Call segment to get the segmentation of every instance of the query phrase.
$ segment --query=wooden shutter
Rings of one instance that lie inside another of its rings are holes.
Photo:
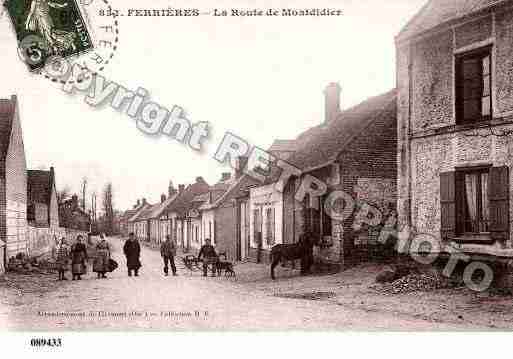
[[[217,244],[217,220],[214,220],[213,225],[213,242]]]
[[[488,191],[490,215],[490,230],[492,239],[499,240],[507,240],[509,237],[509,171],[508,167],[492,167],[490,170],[488,182]]]
[[[453,172],[440,173],[440,190],[441,212],[441,236],[443,240],[449,240],[455,237],[456,233],[456,198],[455,183],[456,173]]]
[[[270,227],[270,241],[271,243],[269,244],[273,245],[276,243],[276,239],[275,220],[275,209],[273,206],[271,210]]]
[[[257,246],[258,248],[259,232],[260,234],[259,227],[259,210],[257,209],[253,211],[253,241],[256,249]]]

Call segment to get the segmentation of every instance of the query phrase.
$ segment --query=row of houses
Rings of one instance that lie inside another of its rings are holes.
[[[376,240],[384,223],[354,228],[352,216],[342,220],[333,219],[323,211],[329,193],[339,190],[350,195],[355,201],[357,209],[370,204],[399,227],[430,235],[438,240],[442,251],[449,245],[472,256],[494,261],[513,257],[512,201],[513,107],[513,0],[430,0],[396,37],[397,59],[397,88],[344,111],[340,111],[341,88],[338,84],[330,84],[325,91],[325,116],[318,125],[298,135],[294,140],[276,140],[268,152],[300,169],[301,174],[289,179],[281,192],[275,189],[280,172],[274,168],[263,183],[241,172],[248,160],[242,156],[234,175],[224,174],[217,184],[209,185],[200,176],[192,186],[180,185],[176,192],[172,184],[160,203],[152,205],[144,201],[133,208],[125,218],[126,230],[135,232],[139,239],[159,243],[170,233],[184,249],[198,248],[206,238],[211,238],[219,250],[235,260],[266,258],[266,252],[275,244],[296,242],[300,233],[307,230],[319,237],[317,255],[328,261],[346,264],[388,254],[387,249]],[[312,175],[328,185],[328,194],[297,201],[294,195],[306,175]]]
[[[13,96],[9,99],[0,99],[0,274],[5,271],[7,260],[20,253],[35,256],[41,255],[49,251],[54,244],[54,238],[63,236],[70,237],[89,230],[89,216],[81,209],[72,206],[73,199],[60,204],[58,202],[54,167],[47,170],[27,170],[24,144],[17,97]]]
[[[179,185],[177,190],[171,181],[166,195],[162,194],[160,203],[152,204],[143,199],[123,215],[121,223],[125,235],[131,231],[142,241],[159,244],[170,234],[184,250],[197,250],[208,239],[232,260],[268,260],[269,249],[276,244],[297,242],[301,233],[307,229],[322,239],[319,252],[326,260],[339,263],[354,258],[366,258],[372,253],[371,247],[377,243],[371,232],[355,233],[350,232],[351,224],[334,222],[323,210],[327,196],[306,199],[299,203],[294,196],[303,178],[292,178],[281,192],[276,186],[281,173],[274,165],[263,183],[248,173],[248,157],[241,156],[234,173],[223,173],[217,184],[209,184],[201,177],[196,178],[195,182],[189,185]],[[306,131],[293,140],[276,140],[269,149],[268,153],[301,169],[304,175],[313,175],[329,184],[331,191],[341,189],[353,194],[359,199],[387,209],[394,208],[396,203],[395,186],[397,174],[396,159],[396,90],[391,91],[345,111],[340,110],[341,88],[337,83],[328,84],[325,94],[326,117],[315,127]],[[357,237],[356,244],[350,246],[349,235]],[[345,247],[341,238],[345,232]]]

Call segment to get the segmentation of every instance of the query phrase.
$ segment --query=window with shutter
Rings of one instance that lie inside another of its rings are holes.
[[[467,240],[474,241],[505,240],[509,238],[509,167],[479,167],[481,168],[459,169],[453,176],[449,173],[441,175],[442,223],[442,233],[447,240],[452,235],[451,228],[455,223],[458,240],[463,241]],[[455,203],[455,210],[456,216],[454,222],[451,216],[452,211],[452,203]],[[455,198],[453,202],[451,186],[455,182],[454,192]]]
[[[441,213],[441,236],[443,240],[450,240],[454,238],[456,234],[456,215],[455,176],[455,172],[440,173],[440,191]]]
[[[258,242],[260,239],[262,229],[261,226],[260,210],[256,208],[253,212],[253,239],[252,244],[253,248],[257,248],[258,246]]]
[[[509,238],[509,168],[505,166],[503,167],[494,167],[490,169],[488,185],[489,211],[490,222],[489,226],[489,230],[493,239],[503,241]]]
[[[457,56],[456,61],[456,98],[457,120],[457,124],[467,124],[490,119],[492,115],[492,98],[491,94],[492,86],[492,75],[491,47],[487,47],[482,49],[477,50]]]
[[[273,237],[272,224],[272,218],[271,220],[272,214],[272,208],[267,208],[266,211],[266,221],[265,225],[266,229],[266,243],[268,246],[272,245],[272,239],[273,241],[272,235]]]
[[[457,234],[474,234],[489,233],[490,213],[489,197],[488,193],[489,181],[489,168],[480,168],[482,169],[461,170],[456,173],[456,186]]]

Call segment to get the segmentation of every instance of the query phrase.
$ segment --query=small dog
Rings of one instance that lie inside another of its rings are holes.
[[[233,263],[226,261],[218,261],[216,265],[217,273],[218,271],[218,276],[221,276],[223,269],[226,277],[235,277],[236,275],[234,268]]]

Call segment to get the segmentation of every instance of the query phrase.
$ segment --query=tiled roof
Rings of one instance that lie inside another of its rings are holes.
[[[218,207],[227,202],[237,198],[242,197],[248,194],[248,188],[254,186],[262,184],[259,181],[246,174],[244,174],[232,184],[228,190],[214,202],[214,204],[207,209],[210,209]]]
[[[354,137],[360,135],[371,123],[380,118],[380,115],[388,108],[392,106],[396,106],[396,90],[392,90],[382,95],[371,98],[354,107],[344,111],[340,114],[338,118],[330,123],[315,127],[299,136],[298,139],[302,139],[298,149],[291,157],[286,161],[304,171],[308,171],[326,165],[335,160],[337,156],[351,141]]]
[[[128,221],[130,222],[134,222],[138,221],[140,217],[144,212],[146,210],[153,205],[147,203],[147,204],[141,206],[136,212]]]
[[[178,195],[179,194],[175,194],[175,195],[168,198],[165,201],[158,204],[152,207],[152,211],[149,215],[149,219],[153,219],[161,217],[164,213],[167,208],[177,199]]]
[[[134,209],[130,210],[128,210],[123,213],[120,218],[122,220],[127,220],[135,214],[136,210]]]
[[[268,151],[271,152],[288,152],[295,151],[297,146],[296,141],[297,140],[275,140],[271,146]]]
[[[49,205],[50,203],[53,183],[52,176],[50,171],[38,170],[27,170],[27,180],[28,202],[31,203],[41,203]]]
[[[13,119],[14,117],[16,104],[14,99],[0,99],[0,160],[4,160],[7,155],[10,139]]]
[[[147,220],[152,218],[156,218],[153,215],[153,213],[159,209],[161,205],[161,203],[158,204],[145,206],[147,207],[143,209],[137,218],[136,221],[140,221]]]
[[[397,38],[402,39],[411,37],[445,23],[471,14],[497,4],[511,2],[511,0],[430,0],[410,21],[399,34]]]
[[[183,217],[194,207],[193,199],[199,195],[206,193],[210,190],[210,186],[202,180],[190,185],[179,194],[175,201],[169,205],[166,209],[167,212],[174,212]]]
[[[198,208],[201,210],[209,210],[215,207],[217,201],[231,189],[233,185],[237,182],[236,178],[232,177],[230,179],[225,181],[221,181],[212,186],[211,187],[209,192],[199,196],[197,196],[195,200],[202,201],[202,205]]]

